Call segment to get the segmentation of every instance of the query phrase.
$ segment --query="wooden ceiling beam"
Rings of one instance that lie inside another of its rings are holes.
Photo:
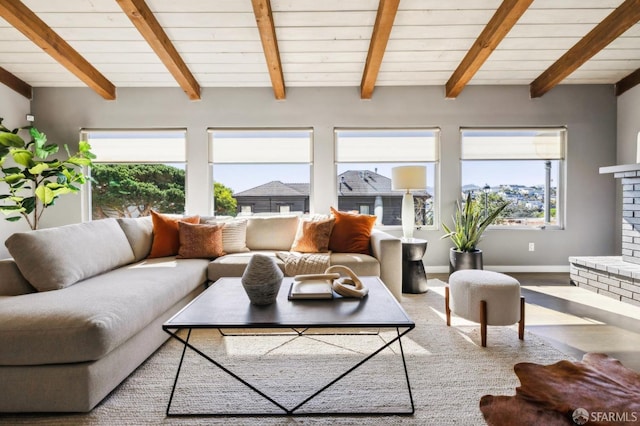
[[[116,96],[115,86],[73,48],[21,2],[17,0],[11,1],[0,1],[0,16],[8,22],[52,57],[105,99],[114,100]]]
[[[553,88],[592,57],[635,24],[640,20],[640,0],[626,0],[570,49],[530,84],[530,97],[535,98],[540,97]]]
[[[504,0],[491,19],[485,27],[454,72],[446,84],[446,98],[456,98],[479,69],[520,18],[533,2],[533,0]]]
[[[640,84],[640,68],[618,81],[615,85],[615,95],[618,96],[629,90],[634,87]]]
[[[360,89],[362,99],[371,99],[373,93],[380,68],[396,15],[400,0],[380,0],[375,23],[370,43],[367,57],[363,73]]]
[[[32,87],[28,84],[11,73],[4,69],[5,68],[0,67],[0,82],[21,95],[28,99],[32,99]]]
[[[252,4],[256,21],[260,36],[273,89],[275,98],[279,100],[285,99],[286,95],[282,66],[280,58],[278,46],[270,0],[252,0]]]
[[[191,100],[200,100],[200,86],[191,72],[177,51],[167,35],[144,0],[116,0],[119,5],[164,64],[177,82]]]

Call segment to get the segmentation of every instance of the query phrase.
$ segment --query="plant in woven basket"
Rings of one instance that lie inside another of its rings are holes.
[[[0,181],[5,184],[0,190],[0,211],[7,215],[7,221],[17,221],[24,217],[32,230],[38,229],[40,218],[47,207],[54,205],[60,195],[80,192],[80,186],[90,179],[84,174],[83,167],[91,165],[95,155],[91,153],[89,144],[85,141],[79,141],[78,152],[71,154],[66,143],[64,146],[67,156],[62,158],[49,158],[60,151],[58,144],[48,143],[46,135],[31,126],[10,130],[3,125],[0,117]],[[32,139],[27,142],[18,133],[22,130],[27,130]]]

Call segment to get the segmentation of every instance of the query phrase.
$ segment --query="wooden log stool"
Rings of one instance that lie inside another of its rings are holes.
[[[481,345],[486,348],[487,332],[487,325],[505,326],[519,323],[519,339],[524,340],[525,314],[525,301],[520,292],[520,283],[514,278],[498,272],[480,270],[460,270],[450,274],[448,284],[445,288],[445,309],[447,326],[451,326],[451,312],[463,318],[481,324]]]

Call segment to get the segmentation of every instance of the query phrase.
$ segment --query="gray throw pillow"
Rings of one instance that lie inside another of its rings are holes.
[[[135,262],[147,258],[151,250],[153,238],[153,225],[151,216],[144,216],[146,217],[132,218],[118,218],[117,220],[125,234],[130,244],[135,256]]]
[[[115,219],[103,219],[95,221],[27,232],[13,234],[6,240],[5,244],[23,276],[39,291],[46,291],[64,288],[84,279],[88,278],[134,261],[134,253],[124,233]]]

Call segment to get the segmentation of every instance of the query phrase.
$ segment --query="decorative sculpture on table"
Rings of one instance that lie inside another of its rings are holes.
[[[241,279],[242,284],[251,302],[256,305],[267,305],[275,302],[281,285],[284,274],[279,268],[273,258],[260,254],[254,254],[249,261]]]
[[[324,274],[337,273],[340,275],[344,274],[346,277],[341,276],[333,280],[333,290],[337,293],[344,297],[361,298],[365,297],[368,293],[368,289],[351,269],[345,266],[337,265],[328,268]]]
[[[289,294],[289,300],[302,299],[329,299],[333,298],[333,291],[343,297],[354,298],[364,298],[368,293],[368,289],[362,282],[358,276],[348,267],[340,265],[328,267],[323,274],[310,274],[296,275]]]

